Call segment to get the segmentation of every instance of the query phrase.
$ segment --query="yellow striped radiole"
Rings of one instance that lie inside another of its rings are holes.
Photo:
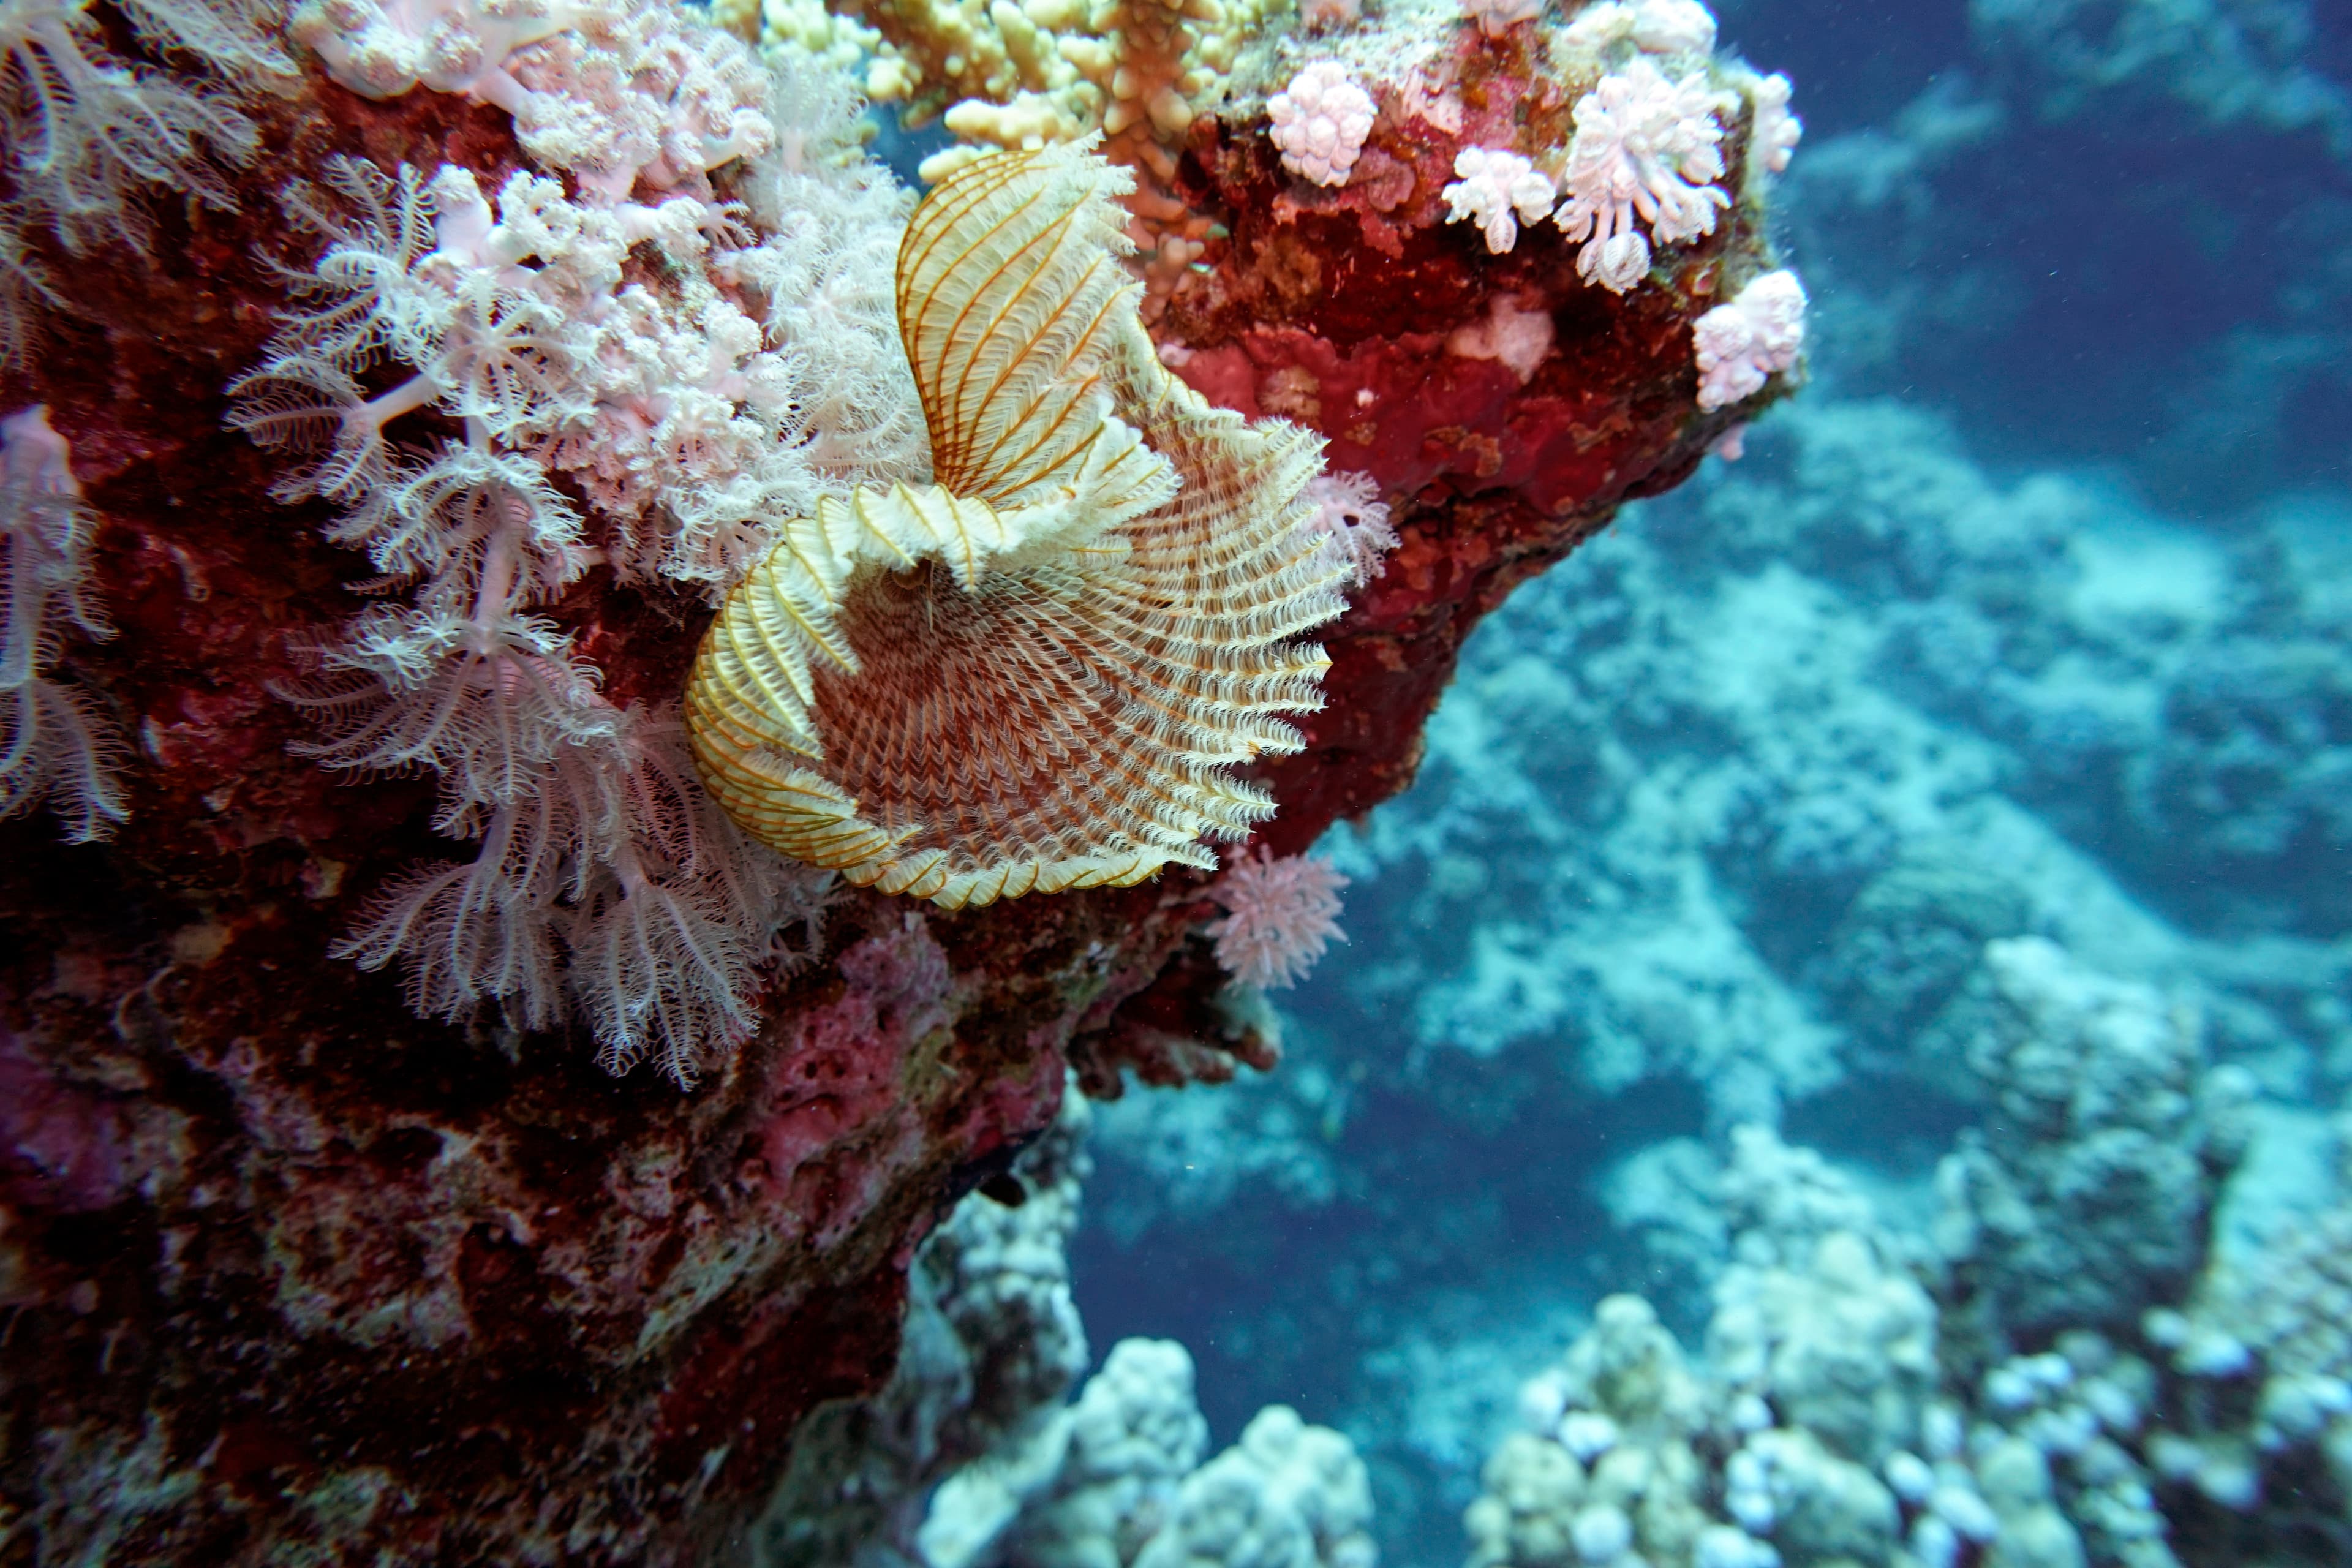
[[[1084,147],[988,155],[943,181],[917,209],[898,254],[897,311],[933,444],[933,482],[855,489],[784,525],[776,546],[730,595],[699,649],[687,691],[687,721],[699,770],[714,796],[743,828],[790,857],[953,909],[1010,896],[1141,880],[1169,863],[1213,868],[1204,839],[1238,839],[1274,811],[1272,800],[1233,771],[1262,753],[1296,752],[1303,742],[1286,715],[1318,708],[1326,656],[1299,635],[1340,613],[1343,567],[1302,528],[1301,491],[1320,468],[1320,438],[1284,422],[1254,423],[1209,405],[1163,369],[1139,321],[1118,204],[1130,178]]]

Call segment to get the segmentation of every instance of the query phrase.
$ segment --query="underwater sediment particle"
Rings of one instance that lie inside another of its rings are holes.
[[[1171,863],[1214,868],[1202,837],[1238,839],[1275,810],[1269,794],[1234,776],[1233,766],[1301,746],[1284,713],[1318,708],[1322,649],[1292,639],[1345,609],[1334,588],[1345,572],[1306,529],[1301,494],[1318,469],[1319,443],[1298,427],[1217,410],[1163,371],[1138,317],[1113,199],[1129,182],[1089,152],[993,153],[943,181],[914,216],[899,255],[898,310],[933,441],[935,483],[862,489],[784,525],[781,541],[730,595],[702,644],[687,692],[688,724],[705,782],[738,824],[777,849],[887,892],[925,896],[951,910],[1031,892],[1139,881]]]

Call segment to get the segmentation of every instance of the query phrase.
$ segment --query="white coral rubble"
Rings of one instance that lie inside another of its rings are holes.
[[[1807,299],[1796,274],[1782,268],[1756,278],[1731,301],[1706,311],[1693,325],[1701,383],[1696,404],[1704,412],[1744,400],[1761,389],[1769,376],[1790,369],[1804,346]]]
[[[1552,181],[1525,158],[1505,150],[1468,147],[1458,152],[1454,167],[1458,180],[1444,186],[1442,194],[1449,207],[1449,221],[1471,220],[1478,225],[1490,254],[1503,254],[1514,249],[1520,223],[1534,224],[1548,215],[1558,194]]]
[[[1286,91],[1275,94],[1268,103],[1272,141],[1280,151],[1282,163],[1294,174],[1322,186],[1345,185],[1373,125],[1376,110],[1372,99],[1334,61],[1318,61],[1301,68]]]
[[[1687,243],[1711,232],[1729,198],[1717,184],[1726,171],[1720,150],[1722,97],[1700,69],[1672,81],[1644,55],[1605,78],[1574,107],[1575,130],[1563,180],[1568,195],[1556,217],[1570,239],[1583,242],[1578,263],[1580,275],[1617,293],[1626,292],[1646,275],[1651,260],[1651,237],[1662,244]],[[1636,226],[1637,219],[1650,226],[1647,238]]]

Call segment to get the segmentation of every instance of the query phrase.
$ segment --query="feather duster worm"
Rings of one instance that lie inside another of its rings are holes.
[[[1129,177],[1081,148],[992,154],[940,184],[914,215],[898,258],[898,317],[931,435],[934,483],[854,490],[783,526],[780,542],[731,593],[699,648],[686,697],[693,752],[711,794],[743,828],[789,856],[952,909],[1021,894],[1142,880],[1170,862],[1213,868],[1205,837],[1240,838],[1275,809],[1266,793],[1234,776],[1234,765],[1303,745],[1284,714],[1318,709],[1325,653],[1297,636],[1342,612],[1342,567],[1307,528],[1302,491],[1320,468],[1320,439],[1284,422],[1251,423],[1210,405],[1163,370],[1139,321],[1117,197]]]

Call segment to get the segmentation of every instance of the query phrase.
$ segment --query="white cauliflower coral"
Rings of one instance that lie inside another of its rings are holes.
[[[1807,299],[1795,274],[1782,268],[1754,279],[1734,300],[1708,310],[1693,324],[1701,382],[1696,405],[1707,412],[1745,399],[1761,389],[1769,375],[1789,370],[1795,363],[1804,342]]]
[[[1646,276],[1651,259],[1650,240],[1635,226],[1638,217],[1659,243],[1687,243],[1711,232],[1729,198],[1715,182],[1724,175],[1718,111],[1726,103],[1701,69],[1670,81],[1645,55],[1607,76],[1574,107],[1576,132],[1570,148],[1564,181],[1569,195],[1556,217],[1571,240],[1584,241],[1578,263],[1580,275],[1617,293],[1626,292]]]
[[[1490,254],[1503,254],[1514,249],[1520,223],[1534,224],[1548,215],[1558,193],[1551,180],[1523,157],[1505,150],[1468,147],[1457,153],[1454,170],[1459,178],[1441,192],[1449,205],[1449,221],[1473,220],[1479,226]]]
[[[1281,153],[1283,165],[1297,175],[1323,186],[1345,185],[1372,126],[1376,112],[1373,100],[1334,61],[1318,61],[1301,68],[1286,91],[1275,94],[1268,103],[1272,140]]]

